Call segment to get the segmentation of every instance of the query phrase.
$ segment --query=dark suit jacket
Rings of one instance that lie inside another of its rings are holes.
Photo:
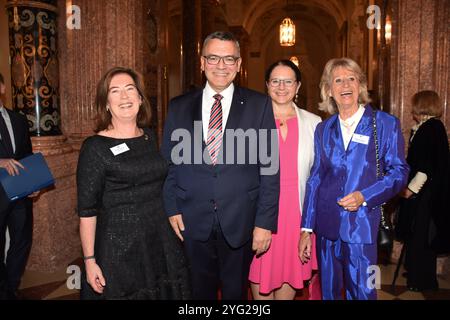
[[[214,166],[206,164],[200,152],[205,151],[207,160],[209,156],[202,135],[202,89],[175,98],[170,102],[168,116],[165,124],[162,151],[163,155],[169,162],[169,172],[164,187],[164,202],[167,215],[171,216],[182,213],[185,227],[184,236],[203,241],[207,240],[211,232],[214,219],[214,202],[217,207],[217,216],[224,236],[232,247],[239,247],[251,239],[254,226],[276,231],[277,224],[279,191],[278,144],[276,133],[271,150],[269,142],[268,154],[274,149],[277,163],[276,173],[272,175],[261,175],[261,169],[269,167],[259,153],[259,147],[264,138],[257,135],[255,143],[247,143],[244,150],[238,151],[237,146],[233,148],[223,147],[233,140],[224,136],[219,157],[232,159],[232,164],[218,164]],[[235,87],[231,108],[226,125],[226,129],[258,129],[276,129],[270,97],[251,90]],[[180,164],[175,164],[171,156],[172,151],[178,154],[178,141],[170,141],[175,129],[185,129],[174,133],[186,134],[186,147],[181,154],[188,160]],[[245,164],[238,164],[238,155],[245,156]],[[254,163],[248,160],[253,156],[257,159]],[[196,142],[189,143],[191,136]],[[198,121],[195,130],[193,121]]]
[[[24,116],[18,113],[5,108],[9,115],[12,125],[15,143],[15,150],[14,159],[19,160],[23,158],[32,154],[32,146],[29,134],[29,130],[27,120]],[[8,206],[9,202],[5,193],[3,189],[0,184],[0,212],[4,210]],[[2,143],[0,143],[0,158],[6,158],[7,154]]]
[[[404,155],[404,141],[400,126],[399,120],[393,116],[381,111],[376,112],[377,132],[380,156],[380,161],[384,175],[380,180],[376,178],[376,156],[373,135],[373,117],[371,105],[367,105],[364,113],[356,128],[353,138],[345,151],[338,116],[334,115],[318,125],[315,132],[315,157],[310,176],[307,183],[304,210],[302,218],[302,227],[313,229],[318,235],[334,241],[341,237],[344,242],[370,244],[376,241],[379,222],[381,215],[380,206],[393,197],[405,187],[409,170]],[[365,199],[367,206],[362,206],[355,212],[346,211],[336,203],[342,198],[355,191],[360,191]],[[360,143],[354,138],[358,134],[367,138],[366,143]]]

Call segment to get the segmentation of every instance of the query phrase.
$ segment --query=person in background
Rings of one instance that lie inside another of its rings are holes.
[[[439,119],[443,113],[442,103],[437,93],[427,90],[416,93],[412,99],[412,116],[416,123],[412,130],[408,152],[407,161],[411,169],[407,185],[402,194],[403,198],[400,207],[398,224],[396,228],[406,247],[405,266],[407,273],[407,286],[410,291],[421,291],[431,289],[438,289],[438,283],[436,275],[436,269],[437,253],[450,253],[450,241],[448,236],[450,232],[448,199],[449,195],[449,147],[447,134],[445,126]]]
[[[18,290],[31,248],[33,224],[32,223],[32,200],[28,197],[11,202],[0,184],[0,299],[8,299],[12,300],[18,298]],[[29,129],[27,119],[22,115],[6,108],[1,99],[0,100],[0,168],[4,169],[11,175],[20,175],[19,168],[25,169],[18,161],[32,154],[32,146],[29,134]],[[10,239],[9,248],[7,254],[5,263],[5,241],[6,229],[8,229]],[[3,76],[0,73],[0,97],[4,96],[6,88]]]
[[[376,284],[369,278],[372,273],[370,268],[377,264],[377,235],[381,215],[380,206],[403,189],[406,184],[409,169],[404,157],[404,143],[399,120],[393,116],[381,111],[376,111],[370,106],[367,90],[367,80],[357,63],[348,58],[329,60],[324,69],[320,83],[321,97],[320,109],[333,115],[316,127],[314,143],[315,153],[314,163],[307,184],[302,220],[302,231],[299,248],[301,260],[305,262],[312,258],[311,231],[316,232],[322,294],[323,300],[342,299],[343,289],[347,299],[369,300],[376,299]],[[380,171],[377,175],[377,157],[380,163]],[[377,142],[374,138],[374,123],[376,127]]]
[[[280,190],[278,223],[277,232],[272,235],[272,241],[270,247],[265,253],[254,257],[250,269],[249,278],[254,299],[262,300],[291,300],[295,298],[296,292],[304,287],[304,281],[312,278],[312,270],[317,268],[314,235],[312,241],[312,259],[303,265],[298,255],[298,246],[300,235],[300,223],[306,182],[314,159],[314,132],[317,125],[321,121],[320,117],[298,107],[294,102],[301,85],[301,73],[297,66],[289,60],[281,60],[272,64],[266,72],[265,80],[268,92],[272,100],[272,105],[277,127],[279,133],[280,175]]]
[[[119,67],[114,67],[105,73],[98,84],[96,99],[97,121],[94,135],[84,141],[80,151],[77,173],[78,211],[80,219],[80,233],[85,271],[82,277],[81,299],[190,299],[190,285],[188,268],[181,243],[172,232],[163,210],[162,187],[167,171],[166,161],[159,154],[156,137],[153,131],[149,129],[151,112],[149,102],[145,96],[142,81],[136,72],[130,69]]]

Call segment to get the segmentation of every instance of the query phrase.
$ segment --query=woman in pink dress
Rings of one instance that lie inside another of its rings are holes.
[[[298,245],[300,234],[301,211],[305,190],[305,186],[314,158],[314,129],[321,120],[318,116],[297,107],[294,100],[301,85],[301,75],[299,69],[290,60],[280,60],[270,66],[266,73],[266,84],[272,100],[274,114],[279,134],[280,162],[280,190],[278,224],[278,231],[272,235],[272,240],[269,250],[262,255],[254,257],[250,269],[249,279],[251,283],[252,294],[255,299],[278,299],[283,300],[294,299],[297,291],[304,287],[304,281],[311,279],[313,270],[317,268],[317,261],[314,254],[308,263],[302,264],[298,254]]]

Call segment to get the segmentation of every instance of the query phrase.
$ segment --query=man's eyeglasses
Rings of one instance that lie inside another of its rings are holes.
[[[281,85],[281,83],[285,83],[283,84],[287,87],[292,87],[296,82],[295,80],[291,79],[273,79],[269,80],[269,85],[273,87],[277,87]]]
[[[208,64],[215,65],[219,64],[220,60],[223,60],[224,64],[227,65],[234,65],[240,57],[230,56],[223,56],[210,55],[206,56],[203,56],[206,60]]]

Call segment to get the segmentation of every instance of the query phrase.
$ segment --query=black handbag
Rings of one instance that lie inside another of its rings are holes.
[[[385,213],[385,209],[382,204],[381,207],[381,218],[378,231],[377,244],[379,247],[386,248],[391,248],[393,244],[394,234],[393,228],[391,223]],[[379,147],[377,135],[376,115],[376,111],[373,109],[373,136],[375,145],[376,157],[376,161],[377,179],[381,178],[385,174],[381,171],[381,167],[379,155]]]

